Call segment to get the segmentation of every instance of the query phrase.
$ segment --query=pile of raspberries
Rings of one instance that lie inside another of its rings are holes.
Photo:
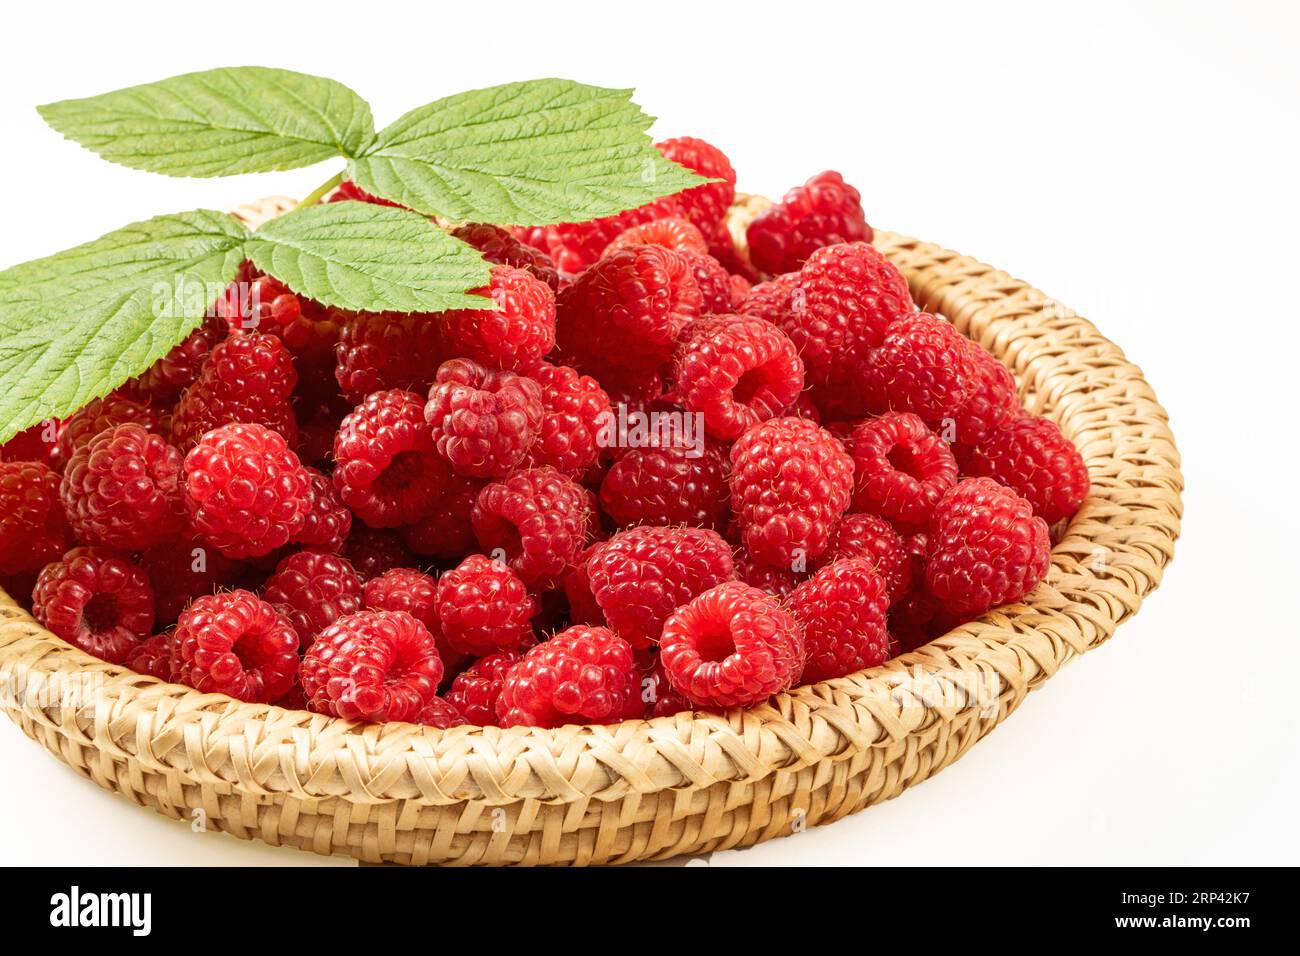
[[[1076,512],[1090,487],[1082,457],[1052,422],[1023,412],[1010,371],[942,318],[916,309],[903,275],[874,249],[858,192],[833,171],[816,176],[753,221],[739,247],[725,224],[736,176],[724,153],[697,138],[661,142],[661,153],[715,181],[606,219],[524,230],[474,223],[453,230],[493,265],[482,308],[433,314],[350,314],[309,301],[247,264],[199,328],[139,377],[61,421],[40,424],[0,448],[0,582],[51,632],[101,659],[200,690],[360,721],[551,727],[752,706],[783,690],[872,668],[1036,587],[1049,569],[1050,529]],[[610,427],[625,421],[681,423],[680,429]],[[348,183],[333,198],[375,201]]]

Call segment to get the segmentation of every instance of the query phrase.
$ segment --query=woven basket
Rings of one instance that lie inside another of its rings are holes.
[[[376,862],[484,864],[586,864],[642,860],[749,845],[836,819],[897,795],[955,761],[1072,658],[1102,644],[1158,584],[1180,528],[1182,475],[1165,412],[1138,369],[1088,322],[1021,281],[967,257],[899,235],[877,232],[876,244],[906,275],[918,305],[945,316],[1013,368],[1027,409],[1054,418],[1079,448],[1091,472],[1092,493],[1056,545],[1048,578],[1020,605],[1003,607],[881,667],[781,694],[763,707],[721,716],[688,713],[609,726],[567,726],[559,729],[458,727],[444,732],[405,724],[365,725],[193,691],[102,662],[52,636],[0,591],[0,704],[25,732],[74,769],[103,787],[175,819],[195,820],[233,835]],[[272,200],[239,211],[254,223],[286,209],[285,200]],[[747,197],[732,212],[737,235],[765,201]]]

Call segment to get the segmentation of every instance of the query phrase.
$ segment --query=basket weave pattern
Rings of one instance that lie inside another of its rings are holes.
[[[748,845],[841,817],[896,795],[955,761],[1070,659],[1103,643],[1159,583],[1178,536],[1181,512],[1179,456],[1163,410],[1138,369],[1088,322],[1019,280],[965,256],[899,235],[877,232],[876,245],[904,272],[919,306],[945,316],[1013,368],[1027,409],[1053,418],[1077,445],[1089,467],[1093,491],[1054,549],[1049,577],[1020,605],[1003,607],[879,668],[791,691],[756,709],[719,716],[692,713],[607,726],[430,729],[404,724],[365,725],[202,693],[106,664],[53,637],[0,591],[0,705],[27,734],[85,777],[172,818],[191,820],[200,809],[207,826],[247,838],[377,862],[575,864],[631,861]],[[757,198],[739,203],[731,223],[737,232],[762,204]],[[284,210],[281,200],[239,210],[254,222]]]

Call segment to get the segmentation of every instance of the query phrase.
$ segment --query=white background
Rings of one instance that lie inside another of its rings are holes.
[[[32,106],[214,66],[262,64],[334,76],[371,99],[380,126],[413,106],[464,89],[551,74],[638,90],[638,102],[660,119],[655,135],[701,134],[729,152],[745,190],[775,195],[830,166],[861,188],[870,222],[966,252],[1021,277],[1092,319],[1141,366],[1171,414],[1187,477],[1185,534],[1164,585],[1111,642],[1064,671],[959,763],[900,798],[839,823],[746,851],[714,854],[711,865],[823,863],[896,864],[1297,863],[1297,750],[1296,500],[1297,200],[1300,15],[1287,3],[905,4],[493,3],[413,5],[401,15],[378,4],[129,5],[10,4],[0,74],[0,119],[5,155],[0,267],[50,253],[140,218],[197,207],[226,208],[271,192],[306,193],[337,167],[227,180],[173,180],[111,166],[45,129]],[[213,834],[198,835],[80,780],[7,723],[0,727],[0,861],[7,863],[305,864],[331,861]]]

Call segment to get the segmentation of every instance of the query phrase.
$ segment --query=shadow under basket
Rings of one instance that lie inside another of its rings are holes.
[[[834,820],[900,794],[958,759],[1071,659],[1102,644],[1159,583],[1180,529],[1182,474],[1167,416],[1139,369],[1087,321],[1025,283],[978,261],[905,236],[877,231],[875,244],[906,276],[917,304],[946,318],[1013,369],[1027,410],[1054,419],[1081,452],[1090,472],[1091,493],[1054,548],[1048,577],[1023,603],[1002,607],[882,666],[778,695],[765,705],[721,715],[694,713],[602,726],[434,729],[404,724],[367,725],[202,693],[100,661],[52,636],[0,591],[0,705],[27,734],[80,774],[140,805],[189,823],[201,810],[206,827],[273,844],[403,864],[613,864],[745,846]],[[286,210],[288,201],[274,198],[238,211],[254,224]],[[731,213],[736,236],[767,201],[743,196]]]

